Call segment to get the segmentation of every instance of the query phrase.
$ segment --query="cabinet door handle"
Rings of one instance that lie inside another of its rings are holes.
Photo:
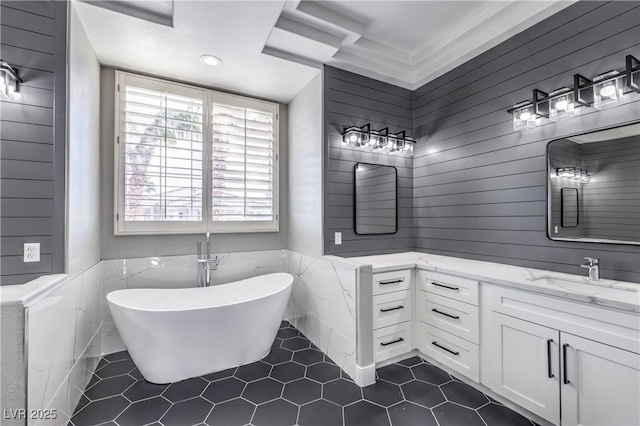
[[[382,346],[386,346],[397,343],[404,341],[404,339],[403,338],[399,338],[388,342],[381,342],[380,345]]]
[[[432,285],[445,288],[452,290],[459,291],[459,287],[455,287],[449,286],[435,282],[431,282]]]
[[[386,312],[402,309],[405,307],[403,305],[399,305],[397,306],[392,308],[380,309],[380,312]]]
[[[551,344],[553,343],[553,339],[548,339],[547,342],[547,352],[548,372],[548,378],[552,378],[555,376],[552,372],[552,363]]]
[[[564,375],[563,382],[566,386],[566,384],[570,384],[570,382],[568,378],[567,363],[567,349],[569,346],[569,344],[563,344],[563,365]]]
[[[396,284],[404,282],[404,279],[396,279],[398,280],[383,281],[379,281],[380,286],[381,285],[385,285]]]
[[[459,352],[453,351],[445,347],[440,345],[435,341],[433,341],[432,344],[433,345],[450,353],[457,356],[459,355]]]
[[[458,316],[453,315],[443,312],[440,311],[435,308],[433,308],[432,311],[433,312],[455,319],[460,319],[460,317]]]

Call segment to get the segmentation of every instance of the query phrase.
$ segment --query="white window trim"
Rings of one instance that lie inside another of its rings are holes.
[[[238,233],[279,232],[279,104],[202,88],[120,71],[116,71],[115,77],[114,98],[114,207],[113,215],[114,225],[114,235],[152,235],[175,234],[199,234],[204,232],[221,233]],[[201,97],[203,101],[203,166],[203,180],[202,184],[203,204],[203,221],[125,221],[124,206],[124,185],[125,129],[120,127],[121,97],[127,81],[134,81],[143,87],[156,90],[164,90],[170,85],[171,92],[196,98]],[[274,116],[274,163],[273,178],[274,184],[273,197],[274,221],[212,221],[212,188],[211,184],[212,172],[211,162],[212,156],[212,141],[211,108],[213,101],[273,112]]]

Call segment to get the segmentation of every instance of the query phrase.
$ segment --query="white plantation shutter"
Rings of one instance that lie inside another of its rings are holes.
[[[275,128],[277,112],[272,104],[252,103],[242,99],[215,97],[211,107],[212,124],[212,221],[217,222],[233,221],[252,222],[260,222],[267,227],[275,221],[275,197],[276,133]]]
[[[277,104],[162,81],[118,72],[116,135],[118,139],[116,150],[116,233],[187,233],[208,231],[233,232],[273,231],[278,230],[277,179]]]

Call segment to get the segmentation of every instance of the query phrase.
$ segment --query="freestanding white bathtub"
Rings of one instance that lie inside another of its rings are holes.
[[[113,291],[106,296],[116,326],[131,357],[146,380],[153,383],[170,383],[257,361],[267,355],[274,340],[283,316],[292,287],[293,277],[286,273],[273,273],[226,284],[207,287],[172,289],[129,289]]]

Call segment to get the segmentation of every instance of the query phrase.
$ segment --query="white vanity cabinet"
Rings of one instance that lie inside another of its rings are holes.
[[[416,304],[418,322],[417,327],[417,347],[419,351],[449,367],[453,370],[477,382],[479,381],[479,331],[478,282],[457,276],[422,270],[416,270],[417,283]]]
[[[497,287],[487,289],[490,313],[485,327],[488,338],[482,343],[488,345],[483,351],[483,383],[495,392],[556,425],[640,425],[640,356],[637,351],[640,322],[637,315],[606,310],[533,294]],[[592,340],[595,336],[600,342]]]
[[[412,321],[413,317],[413,269],[407,269],[396,271],[386,272],[373,274],[373,348],[374,362],[380,362],[409,352],[415,348],[414,342]]]

